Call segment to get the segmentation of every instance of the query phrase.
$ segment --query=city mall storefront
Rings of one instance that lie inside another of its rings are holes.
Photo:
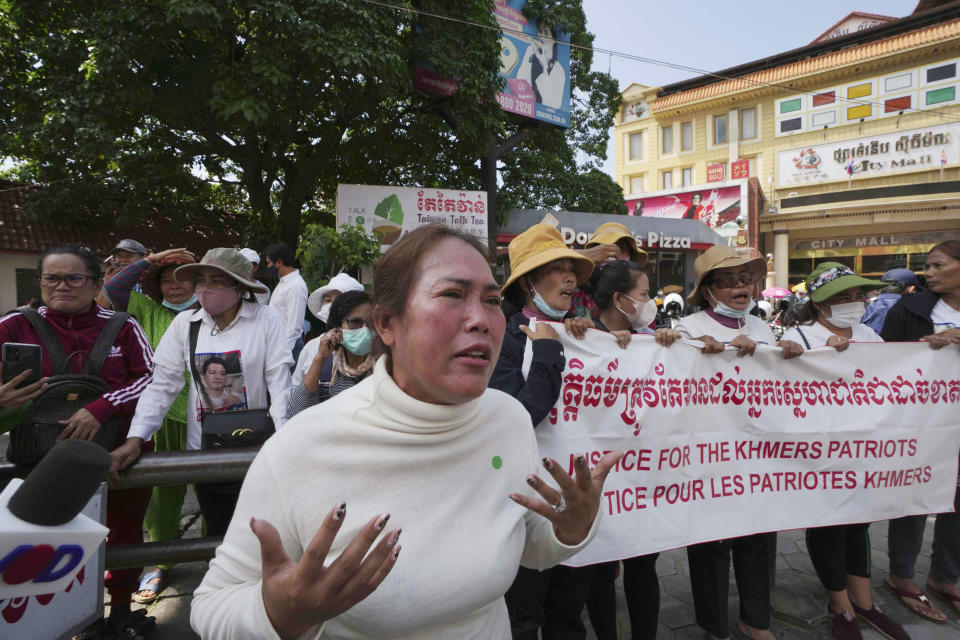
[[[696,277],[693,264],[697,256],[712,245],[728,244],[728,239],[701,222],[695,220],[570,212],[551,212],[539,210],[510,210],[506,224],[498,228],[497,239],[498,248],[497,279],[504,282],[509,272],[507,246],[512,239],[533,225],[540,223],[548,213],[557,219],[559,229],[565,243],[572,248],[579,249],[586,245],[597,226],[607,222],[615,222],[625,225],[634,236],[638,246],[648,253],[649,258],[646,266],[653,290],[673,285],[682,287],[684,292],[690,291],[696,283]]]

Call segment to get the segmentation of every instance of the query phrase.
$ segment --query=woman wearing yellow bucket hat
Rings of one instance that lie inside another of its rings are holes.
[[[770,603],[769,558],[776,542],[776,533],[765,533],[693,545],[687,548],[693,598],[697,623],[714,640],[729,638],[731,629],[728,617],[729,565],[733,559],[740,598],[740,618],[738,630],[753,640],[774,640],[774,635],[770,631]],[[732,247],[712,246],[696,259],[694,266],[697,276],[696,286],[687,300],[694,305],[708,304],[707,309],[683,318],[676,328],[683,336],[703,341],[703,353],[720,353],[727,345],[737,348],[740,356],[753,355],[758,343],[777,346],[775,335],[764,321],[749,312],[755,305],[756,285],[766,276],[766,264],[763,259],[740,256]],[[783,340],[780,344],[786,359],[803,353],[800,344]]]
[[[507,393],[518,399],[528,411],[534,427],[544,419],[559,397],[565,360],[558,334],[548,321],[563,322],[570,333],[581,337],[593,323],[589,318],[575,318],[569,311],[573,296],[580,284],[589,278],[594,268],[594,261],[566,247],[556,227],[537,223],[509,243],[511,274],[502,290],[508,319],[500,353],[489,386]],[[593,567],[578,569],[559,566],[543,572],[521,567],[505,597],[515,639],[538,638],[538,629],[543,626],[544,638],[561,637],[583,637],[585,630],[580,618],[590,585]],[[532,341],[532,359],[526,368],[524,358],[527,339]],[[531,318],[538,320],[534,330],[530,329]],[[506,307],[520,309],[511,314]]]

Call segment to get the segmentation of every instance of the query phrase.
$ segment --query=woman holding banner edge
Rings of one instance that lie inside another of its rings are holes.
[[[629,344],[634,334],[652,335],[658,344],[668,347],[681,337],[675,329],[658,329],[654,332],[649,326],[657,315],[657,306],[650,296],[649,277],[639,263],[617,259],[594,272],[591,281],[592,298],[600,311],[595,323],[595,328],[612,334],[624,350]],[[623,559],[623,584],[630,622],[632,640],[655,640],[657,633],[660,602],[660,587],[655,565],[659,553]],[[599,640],[617,640],[615,577],[621,561],[612,561],[593,565],[595,569],[586,605],[594,632]]]
[[[740,632],[753,640],[775,640],[770,630],[770,559],[776,544],[776,532],[758,534],[692,545],[687,548],[693,597],[697,623],[715,640],[730,638],[727,604],[729,589],[729,564],[732,556],[740,597],[740,620],[737,625]],[[712,246],[698,257],[694,265],[697,276],[696,286],[688,296],[688,302],[695,305],[708,304],[707,309],[683,318],[676,328],[682,336],[704,342],[703,353],[721,353],[727,344],[739,350],[740,357],[754,354],[758,343],[776,346],[777,342],[769,326],[760,318],[750,315],[758,285],[766,275],[766,264],[763,258],[743,258],[732,247]],[[801,345],[788,340],[781,340],[780,345],[784,358],[796,357],[803,352]]]
[[[903,296],[889,311],[880,334],[885,341],[926,341],[936,350],[951,344],[960,344],[960,240],[948,240],[933,247],[928,254],[924,270],[929,290]],[[920,552],[927,515],[916,515],[889,520],[888,547],[890,571],[885,580],[886,586],[894,592],[906,607],[919,616],[934,622],[946,622],[947,616],[935,606],[914,581],[916,559]],[[957,489],[953,513],[941,513],[936,516],[931,563],[926,589],[948,605],[955,614],[960,614],[960,590],[956,587],[960,573],[960,488]]]
[[[563,242],[559,230],[548,224],[536,224],[516,237],[509,244],[511,274],[501,291],[507,319],[501,351],[488,386],[516,397],[528,412],[534,427],[546,417],[560,395],[563,371],[566,364],[562,344],[551,322],[563,322],[568,332],[580,338],[594,324],[589,318],[575,317],[570,310],[577,287],[589,278],[594,268],[593,260],[568,248]],[[587,598],[594,567],[573,568],[559,565],[544,572],[521,567],[505,596],[514,640],[536,640],[542,627],[543,640],[558,640],[571,637],[583,637],[586,632],[580,617]],[[531,357],[524,361],[529,339]],[[534,320],[538,321],[533,330],[529,327]]]
[[[838,640],[861,640],[862,635],[856,618],[863,619],[890,640],[909,640],[909,636],[899,624],[884,614],[873,602],[870,586],[870,552],[869,523],[852,524],[807,528],[806,542],[810,558],[822,584],[829,594],[828,610],[832,636]],[[866,291],[882,288],[883,283],[859,277],[847,266],[834,262],[823,262],[805,280],[810,302],[800,310],[799,325],[788,330],[782,338],[802,344],[806,350],[827,346],[844,352],[852,342],[880,342],[884,341],[870,327],[860,322],[865,310]]]

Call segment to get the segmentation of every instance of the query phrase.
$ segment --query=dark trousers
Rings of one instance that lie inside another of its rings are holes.
[[[660,587],[656,569],[656,560],[659,554],[655,553],[623,560],[623,582],[630,623],[632,640],[655,640],[657,633],[660,599]],[[591,623],[598,640],[618,640],[616,606],[615,576],[619,562],[615,561],[596,565],[587,605]]]
[[[211,483],[195,485],[199,505],[205,521],[207,536],[223,536],[226,532],[233,515],[239,495],[242,482],[227,482],[225,483]]]
[[[142,531],[144,518],[152,492],[152,487],[107,491],[107,517],[106,526],[110,529],[106,541],[107,546],[126,544],[143,543]],[[104,585],[110,598],[112,607],[129,607],[132,594],[138,590],[141,568],[128,568],[106,571]]]
[[[730,637],[730,626],[728,616],[729,570],[732,555],[740,602],[740,617],[743,622],[756,629],[765,630],[769,628],[770,614],[770,592],[769,547],[776,542],[776,533],[765,533],[689,546],[687,552],[690,568],[691,584],[697,623],[704,630],[719,638]]]
[[[955,494],[953,513],[943,513],[936,515],[930,573],[938,580],[954,585],[960,578],[960,487]],[[927,515],[915,515],[890,520],[888,527],[888,552],[891,572],[899,577],[912,579],[915,575],[915,563],[921,549]]]
[[[586,637],[586,630],[582,622],[581,614],[587,599],[595,566],[575,568],[559,565],[543,572],[521,567],[513,583],[505,595],[506,602],[511,623],[512,635],[515,640],[537,640],[539,628],[542,632],[542,640],[581,640]]]
[[[837,592],[847,589],[846,575],[852,575],[869,579],[871,570],[870,563],[870,551],[869,524],[860,523],[812,528],[806,529],[806,542],[809,555],[822,585],[829,591]]]

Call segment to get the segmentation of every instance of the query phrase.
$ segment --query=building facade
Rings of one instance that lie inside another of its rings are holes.
[[[901,19],[852,13],[807,46],[716,73],[659,88],[633,84],[623,92],[624,105],[615,128],[615,176],[624,189],[628,202],[643,195],[665,195],[683,191],[707,191],[732,180],[756,177],[762,190],[757,220],[743,220],[749,251],[773,257],[770,283],[782,287],[800,281],[821,260],[841,261],[865,276],[878,276],[894,266],[921,271],[926,252],[939,241],[960,236],[960,5],[921,3],[913,14]]]

